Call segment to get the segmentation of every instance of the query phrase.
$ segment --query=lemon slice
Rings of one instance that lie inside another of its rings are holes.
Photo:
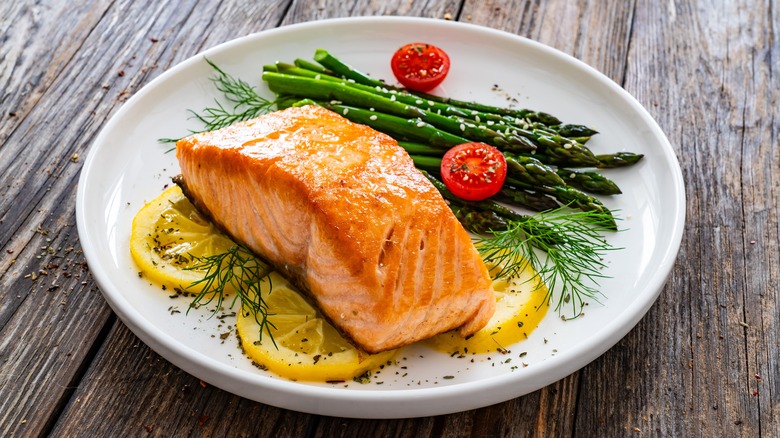
[[[431,348],[451,354],[457,352],[463,354],[476,354],[507,350],[513,345],[527,338],[530,333],[537,327],[549,308],[546,298],[547,290],[546,286],[535,277],[535,270],[527,263],[525,269],[515,278],[510,281],[500,279],[493,282],[496,299],[496,311],[484,328],[468,338],[464,338],[453,332],[447,332],[436,336],[425,341]]]
[[[142,276],[165,287],[187,289],[188,292],[200,292],[203,287],[191,287],[192,283],[203,278],[205,271],[195,269],[187,271],[197,264],[193,256],[206,257],[226,252],[235,244],[230,238],[222,233],[209,221],[201,215],[184,195],[179,187],[174,185],[143,207],[135,216],[132,225],[130,244],[130,253]]]
[[[239,313],[236,326],[245,353],[257,364],[277,374],[293,380],[326,381],[344,381],[359,376],[392,360],[396,352],[391,351],[374,354],[368,354],[359,350],[342,337],[340,333],[283,278],[273,272],[270,277],[272,288],[265,284],[260,288],[260,292],[269,309],[268,321],[274,326],[270,328],[271,339],[266,331],[260,336],[261,327],[254,314],[244,311]]]
[[[273,324],[270,334],[264,331],[261,342],[261,327],[258,321],[261,317],[242,309],[238,316],[236,326],[244,352],[256,363],[284,377],[296,380],[334,381],[352,379],[391,360],[396,355],[394,351],[370,355],[360,351],[350,343],[330,324],[279,274],[271,273],[268,280],[259,283],[261,297],[265,300],[269,314],[268,321]],[[196,264],[195,257],[206,257],[226,253],[236,244],[201,215],[183,194],[178,186],[173,186],[143,207],[136,215],[132,224],[130,247],[131,255],[143,276],[156,283],[172,287],[186,287],[188,292],[200,292],[203,285],[193,283],[203,278],[207,272],[193,268]],[[243,291],[250,295],[254,291]]]

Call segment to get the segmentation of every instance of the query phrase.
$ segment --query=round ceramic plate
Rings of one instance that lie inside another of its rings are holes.
[[[591,362],[623,337],[647,311],[660,292],[676,258],[684,223],[684,191],[681,172],[672,148],[659,127],[635,99],[603,75],[578,60],[536,42],[486,28],[454,22],[413,18],[368,17],[320,21],[284,27],[243,37],[202,52],[162,74],[128,100],[102,130],[88,154],[78,186],[77,205],[78,230],[88,264],[105,297],[120,319],[145,343],[175,365],[210,384],[249,399],[284,408],[324,415],[367,418],[393,418],[436,415],[472,409],[518,397],[553,383]],[[203,58],[208,58],[228,73],[255,85],[265,96],[272,96],[260,79],[262,65],[299,58],[311,59],[316,48],[325,48],[366,73],[392,81],[388,60],[395,49],[410,41],[426,41],[447,50],[453,66],[447,80],[433,93],[491,104],[514,105],[552,113],[566,122],[587,124],[601,131],[588,145],[598,153],[628,150],[646,155],[636,167],[606,171],[623,189],[624,194],[603,200],[610,209],[619,210],[621,232],[607,236],[611,244],[622,249],[606,255],[606,277],[598,287],[605,297],[602,302],[589,304],[585,316],[565,323],[551,310],[527,340],[509,347],[510,353],[457,358],[416,345],[402,351],[399,362],[374,375],[369,383],[311,383],[290,381],[257,369],[239,351],[231,319],[209,318],[209,310],[186,312],[186,299],[172,300],[157,287],[139,278],[128,249],[131,220],[144,203],[156,197],[179,171],[174,153],[157,139],[184,136],[189,130],[200,128],[187,112],[211,106],[219,95],[209,78],[214,74]]]

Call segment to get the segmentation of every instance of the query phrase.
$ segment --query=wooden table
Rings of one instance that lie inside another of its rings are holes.
[[[780,436],[780,206],[780,110],[780,5],[775,2],[539,1],[316,1],[267,0],[256,4],[229,1],[34,1],[0,2],[0,245],[0,436],[436,436]],[[645,106],[667,134],[679,158],[686,184],[687,224],[678,261],[659,300],[632,332],[599,359],[571,376],[531,394],[490,407],[438,417],[379,421],[322,417],[265,406],[211,387],[171,365],[139,341],[112,313],[90,275],[79,242],[74,214],[77,182],[84,156],[99,130],[128,97],[171,66],[210,46],[250,33],[298,22],[359,15],[412,15],[455,20],[493,27],[540,41],[585,61],[624,87]]]

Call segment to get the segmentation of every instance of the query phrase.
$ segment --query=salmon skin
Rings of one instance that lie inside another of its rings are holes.
[[[193,135],[177,141],[176,153],[182,171],[179,179],[192,202],[236,240],[245,244],[307,294],[332,323],[360,349],[372,353],[393,349],[457,328],[463,337],[482,329],[495,311],[495,298],[489,274],[470,238],[433,185],[414,166],[410,157],[392,138],[321,107],[305,106],[271,113],[215,131]]]

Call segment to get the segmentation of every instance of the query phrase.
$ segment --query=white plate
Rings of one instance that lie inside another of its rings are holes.
[[[438,415],[477,408],[521,396],[555,382],[589,363],[621,339],[642,317],[659,294],[676,258],[684,223],[684,191],[681,173],[673,150],[659,127],[635,99],[606,77],[581,62],[544,45],[506,33],[462,23],[414,18],[367,17],[321,21],[285,27],[240,38],[198,54],[161,75],[133,96],[104,127],[89,151],[79,182],[77,200],[78,229],[88,264],[107,301],[125,324],[144,342],[172,363],[208,383],[244,397],[275,406],[324,415],[367,418],[394,418]],[[590,304],[584,317],[564,323],[552,310],[528,340],[511,347],[512,354],[477,357],[474,363],[414,346],[401,355],[407,359],[382,371],[370,384],[346,383],[341,385],[293,382],[264,373],[251,365],[240,353],[233,335],[222,341],[218,335],[229,330],[230,320],[208,319],[208,313],[185,313],[186,300],[172,300],[140,278],[127,250],[132,217],[144,203],[155,197],[179,170],[174,155],[156,139],[186,135],[187,130],[199,128],[186,112],[210,106],[218,95],[209,79],[213,73],[204,60],[204,55],[231,74],[252,83],[271,96],[259,79],[262,65],[301,57],[311,59],[316,48],[325,48],[373,76],[392,80],[388,59],[401,44],[419,40],[439,45],[451,55],[453,70],[437,94],[505,105],[508,97],[516,98],[521,106],[552,113],[567,122],[588,124],[603,132],[589,143],[596,152],[627,150],[645,154],[645,158],[633,168],[607,171],[625,192],[604,202],[608,207],[620,210],[624,231],[608,237],[613,246],[625,248],[606,256],[608,278],[599,285],[606,298],[602,304]],[[171,315],[171,305],[183,312]],[[491,90],[497,84],[503,91]]]

